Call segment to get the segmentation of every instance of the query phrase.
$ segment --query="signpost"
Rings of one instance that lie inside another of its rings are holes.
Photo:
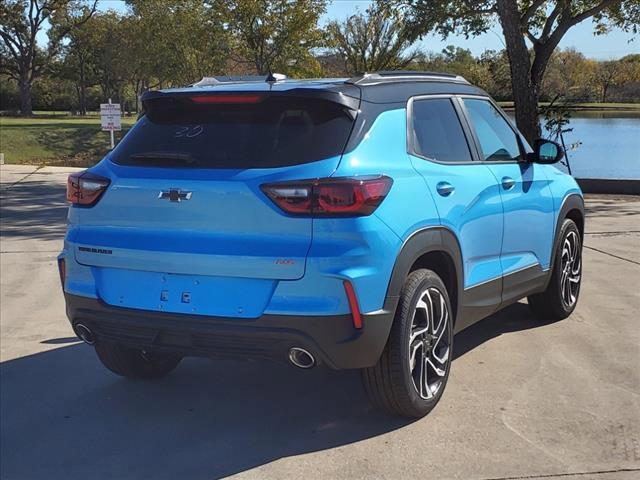
[[[102,131],[110,131],[110,144],[112,150],[114,147],[114,131],[121,131],[121,119],[120,104],[115,104],[111,103],[111,99],[109,99],[109,103],[105,104],[100,104],[101,123]]]

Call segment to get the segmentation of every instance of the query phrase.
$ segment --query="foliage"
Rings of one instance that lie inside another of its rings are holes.
[[[573,105],[560,95],[558,95],[546,105],[541,108],[541,115],[543,119],[543,130],[547,132],[547,138],[560,143],[564,152],[564,157],[561,162],[567,167],[571,175],[571,167],[568,152],[576,149],[583,143],[579,141],[567,146],[564,139],[564,134],[574,131],[569,125],[572,117]]]
[[[145,85],[162,87],[194,83],[204,76],[223,73],[230,50],[229,40],[223,25],[220,2],[217,2],[217,10],[205,4],[200,0],[128,0],[132,14],[124,20],[129,33],[129,45],[131,53],[136,58],[136,64],[131,73],[131,79]]]
[[[558,96],[571,102],[600,101],[640,101],[640,55],[630,55],[617,61],[599,62],[588,59],[574,50],[553,50],[539,85],[533,83],[531,61],[526,72],[526,88],[514,86],[512,74],[514,54],[507,51],[487,51],[475,58],[469,50],[450,46],[438,53],[409,50],[412,38],[433,30],[444,34],[456,30],[472,35],[500,21],[496,8],[503,0],[441,2],[408,0],[376,1],[363,12],[357,12],[343,21],[330,22],[322,28],[319,24],[327,2],[323,0],[205,0],[128,0],[125,12],[103,11],[93,13],[94,0],[8,0],[0,3],[1,42],[0,109],[29,112],[31,103],[38,109],[61,109],[85,114],[110,97],[126,109],[139,111],[139,97],[145,90],[191,84],[204,76],[262,74],[271,70],[295,77],[346,76],[364,70],[403,69],[442,71],[460,74],[501,101],[515,99],[520,110],[524,100],[513,95],[532,92],[539,101],[550,101]],[[598,31],[617,22],[632,31],[634,27],[629,23],[638,0],[609,7],[604,14],[594,15]],[[522,1],[516,3],[521,12],[534,11],[528,21],[533,35],[542,38],[547,21],[541,13],[546,7],[548,14],[557,2]],[[47,29],[47,43],[29,43],[30,36]],[[32,45],[34,51],[16,56],[12,55],[11,47]],[[523,42],[527,41],[529,60],[538,58],[535,47],[521,35]],[[588,3],[566,0],[571,5],[573,16]],[[562,14],[558,14],[551,29],[559,28]],[[454,13],[460,17],[442,17],[443,13]],[[429,19],[440,22],[429,26]]]
[[[548,101],[555,97],[571,98],[575,100],[584,101],[590,99],[595,94],[594,77],[598,63],[594,61],[586,59],[582,53],[578,52],[574,49],[558,50],[552,54],[547,70],[543,79],[540,95],[541,99]]]
[[[314,49],[320,47],[323,42],[323,35],[318,23],[320,17],[326,10],[326,0],[298,0],[294,2],[287,0],[209,0],[213,9],[222,4],[223,8],[220,14],[226,21],[226,26],[232,42],[231,54],[236,63],[251,67],[256,74],[264,75],[270,72],[276,72],[294,76],[303,76],[311,72],[318,73],[318,64],[312,53]]]
[[[0,5],[0,71],[19,83],[21,98],[21,110],[24,115],[32,114],[31,91],[33,83],[44,71],[60,50],[63,38],[71,31],[88,20],[95,12],[98,0],[94,0],[89,3],[79,0],[4,0]],[[37,35],[47,23],[51,26],[48,31],[49,42],[46,50],[37,45]]]
[[[327,26],[328,45],[334,49],[345,65],[345,69],[350,75],[360,72],[402,69],[406,67],[416,59],[417,52],[405,53],[412,43],[407,34],[402,14],[396,9],[389,9],[383,1],[369,6],[364,14],[359,12],[352,15],[343,21],[332,21]]]
[[[445,37],[455,32],[460,32],[468,36],[474,36],[485,32],[497,23],[501,26],[510,63],[512,92],[516,107],[516,120],[522,132],[531,141],[540,134],[537,108],[544,76],[550,60],[560,41],[570,28],[586,20],[593,21],[595,33],[603,33],[614,26],[637,34],[640,23],[640,0],[522,0],[518,1],[510,0],[393,0],[393,4],[400,8],[404,8],[408,15],[408,23],[412,38],[421,37],[429,32],[435,32]]]

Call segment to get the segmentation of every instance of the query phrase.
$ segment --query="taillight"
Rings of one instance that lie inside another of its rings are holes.
[[[341,216],[345,217],[366,216],[374,212],[387,195],[393,182],[391,178],[384,176],[369,177],[327,178],[314,180],[268,184],[262,185],[262,189],[271,200],[284,211],[292,215],[305,216],[323,216],[328,217]]]
[[[85,171],[74,173],[69,175],[67,185],[67,200],[73,204],[85,206],[91,206],[96,203],[107,188],[110,182],[107,178],[100,177],[91,173]]]

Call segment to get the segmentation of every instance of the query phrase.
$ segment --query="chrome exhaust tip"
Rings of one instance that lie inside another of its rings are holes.
[[[316,364],[315,359],[311,353],[304,349],[299,347],[294,347],[289,350],[289,359],[292,364],[297,367],[303,369],[308,369],[312,368]]]
[[[89,345],[95,345],[95,337],[92,331],[85,325],[81,323],[76,323],[73,327],[74,333],[84,342]]]

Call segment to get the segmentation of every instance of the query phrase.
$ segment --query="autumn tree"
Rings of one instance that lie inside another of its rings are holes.
[[[0,72],[6,74],[18,83],[21,97],[21,114],[32,115],[32,89],[34,81],[40,77],[56,55],[60,52],[63,38],[73,29],[84,23],[96,12],[97,0],[88,1],[80,0],[3,0],[0,4]],[[48,23],[49,27],[48,34],[48,46],[42,49],[38,44],[38,35]]]
[[[364,13],[360,12],[354,14],[342,21],[332,21],[327,26],[327,31],[329,44],[344,61],[346,70],[351,74],[383,70],[393,70],[405,68],[418,56],[416,51],[406,53],[412,42],[407,36],[403,17],[399,10],[387,8],[384,2],[378,2],[369,6]]]
[[[592,60],[588,60],[584,55],[573,48],[569,48],[564,50],[558,49],[552,56],[549,62],[542,85],[540,97],[544,101],[549,101],[559,97],[566,99],[576,99],[586,101],[590,99],[594,92],[594,87],[593,83],[597,68],[598,63]]]
[[[572,27],[584,21],[593,21],[595,33],[604,33],[614,26],[637,34],[640,23],[640,0],[417,0],[392,0],[396,7],[405,9],[413,29],[412,37],[417,38],[434,31],[445,37],[455,32],[470,36],[486,32],[497,22],[501,26],[510,65],[512,94],[516,110],[516,123],[529,142],[540,136],[538,108],[543,78],[551,57],[561,40]]]
[[[599,62],[596,68],[595,79],[600,95],[600,102],[605,103],[612,88],[621,86],[625,84],[633,81],[633,63],[621,58],[620,60],[614,60]],[[636,81],[638,81],[636,76]]]

